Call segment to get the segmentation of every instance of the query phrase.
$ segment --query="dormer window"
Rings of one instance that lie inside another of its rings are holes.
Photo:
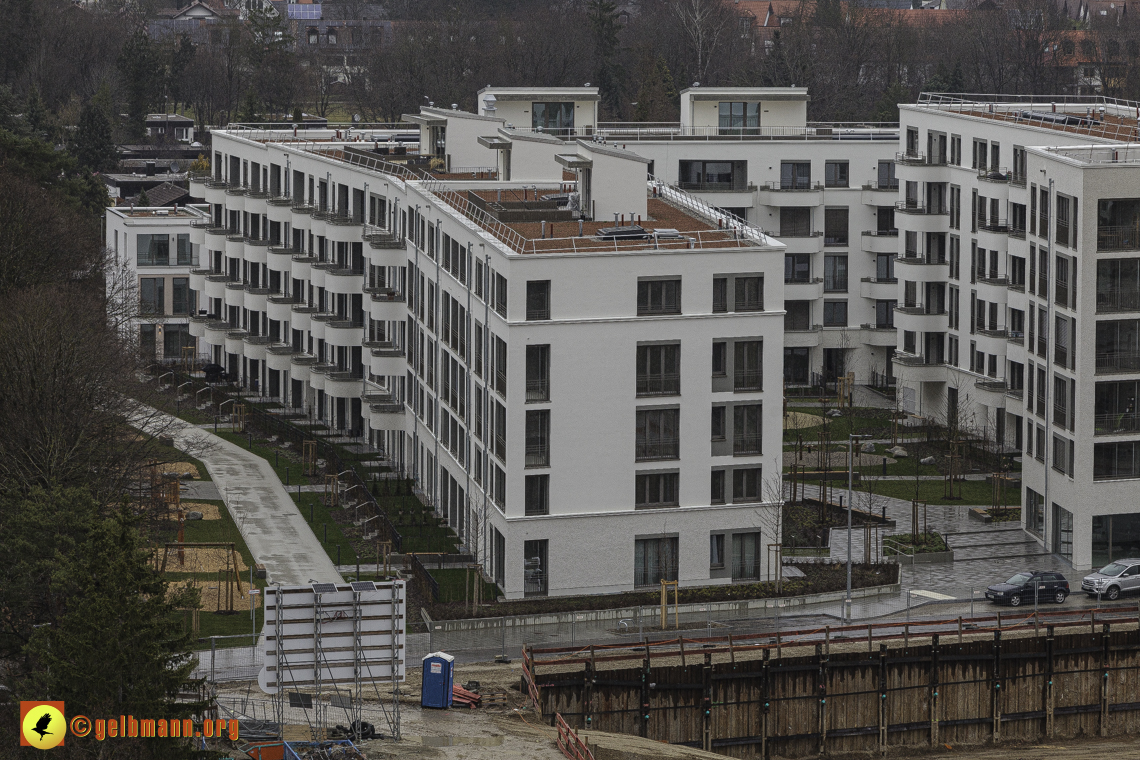
[[[337,45],[337,30],[330,28],[327,33],[328,43],[330,45]]]
[[[309,28],[307,34],[308,40],[308,44],[313,45],[317,45],[319,41],[319,31],[315,28]]]

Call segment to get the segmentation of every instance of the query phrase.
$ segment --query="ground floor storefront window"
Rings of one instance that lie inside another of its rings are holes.
[[[1121,558],[1132,558],[1140,556],[1140,513],[1098,516],[1092,517],[1092,567],[1099,568]]]

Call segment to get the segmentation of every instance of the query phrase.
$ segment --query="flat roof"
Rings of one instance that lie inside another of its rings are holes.
[[[107,207],[107,211],[127,219],[151,219],[155,220],[184,219],[196,219],[203,218],[204,214],[186,207],[173,208],[169,207],[143,207],[118,206],[114,207]]]
[[[953,94],[923,93],[916,104],[900,104],[901,109],[917,111],[935,111],[955,114],[959,116],[1006,123],[1025,128],[1073,134],[1107,141],[1130,142],[1140,140],[1140,103],[1101,97],[1058,96],[959,95]]]
[[[760,101],[797,101],[806,102],[810,100],[808,88],[780,87],[707,87],[699,86],[686,88],[680,91],[681,97],[688,97],[692,100],[699,101],[719,101],[727,97],[743,97],[754,98]]]
[[[528,101],[550,97],[560,97],[576,101],[600,101],[599,88],[595,87],[498,87],[488,86],[478,90],[478,100],[482,101],[484,93],[493,94],[498,101]]]

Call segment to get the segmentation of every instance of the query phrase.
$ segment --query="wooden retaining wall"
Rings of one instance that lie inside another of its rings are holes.
[[[675,664],[677,653],[601,651],[602,668],[583,648],[557,659],[541,650],[524,653],[526,674],[534,674],[533,695],[546,718],[559,713],[571,727],[616,732],[702,748],[738,758],[805,757],[828,753],[879,751],[898,746],[971,745],[993,743],[1140,733],[1140,629],[1134,609],[1129,618],[1116,617],[1116,631],[1110,623],[1092,622],[1023,625],[1016,633],[999,628],[962,639],[958,633],[927,635],[922,642],[890,635],[892,647],[866,626],[860,645],[831,641],[796,648],[796,656],[780,656],[781,649],[756,645],[751,660],[740,656],[747,647],[729,645],[730,661],[724,661],[723,639],[682,641],[685,665]]]

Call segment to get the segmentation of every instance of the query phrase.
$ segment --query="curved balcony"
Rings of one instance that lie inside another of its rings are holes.
[[[866,277],[860,279],[860,286],[859,293],[861,297],[874,300],[898,300],[899,291],[897,278],[885,278],[881,279]]]
[[[266,215],[268,220],[272,222],[277,222],[283,224],[292,222],[291,209],[291,200],[288,196],[268,197],[266,203]]]
[[[206,184],[210,177],[209,170],[205,171],[188,171],[189,192],[191,197],[205,199]]]
[[[404,250],[406,247],[406,241],[402,238],[394,234],[383,228],[377,227],[370,225],[364,225],[364,230],[361,237],[368,243],[368,248],[375,250]],[[368,252],[366,249],[366,256]]]
[[[189,319],[189,333],[196,338],[203,339],[205,336],[206,325],[210,321],[208,317],[204,316],[191,316]]]
[[[262,215],[267,213],[267,206],[266,202],[269,196],[268,192],[260,190],[251,190],[246,191],[245,200],[245,210],[252,214]]]
[[[243,330],[235,330],[231,328],[225,335],[224,344],[225,352],[240,355],[244,355],[244,339],[247,335],[247,332]]]
[[[310,372],[308,380],[309,386],[315,390],[320,391],[324,391],[328,374],[336,370],[336,365],[328,363],[318,363],[310,366]]]
[[[325,271],[325,287],[329,292],[339,294],[354,294],[359,293],[365,288],[365,275],[363,271],[346,268],[330,268]]]
[[[244,257],[244,249],[245,237],[239,233],[230,233],[226,235],[225,250],[226,257],[241,259]]]
[[[288,345],[268,345],[266,349],[265,361],[268,369],[286,372],[291,372],[292,366],[292,358],[301,354]]]
[[[319,262],[316,257],[305,254],[300,254],[292,256],[291,273],[292,278],[307,281],[311,279],[312,273],[312,265]]]
[[[272,269],[285,272],[291,272],[292,257],[302,254],[301,252],[289,246],[270,244],[267,248],[267,262]]]
[[[212,226],[205,229],[205,242],[204,244],[208,246],[210,250],[224,250],[225,246],[225,240],[229,233],[228,229],[224,227],[214,227]]]
[[[311,218],[309,228],[314,236],[327,236],[325,217],[325,213],[315,211],[311,214]]]
[[[266,299],[265,309],[269,319],[279,321],[293,321],[293,316],[292,307],[297,304],[292,296],[285,296],[270,294]]]
[[[945,310],[939,311],[933,311],[922,305],[896,306],[894,322],[898,330],[921,332],[945,332],[948,328],[948,314]]]
[[[324,389],[326,394],[339,398],[359,398],[364,390],[364,379],[350,372],[338,371],[331,371],[325,376]]]
[[[404,294],[389,288],[365,288],[364,291],[370,295],[370,312],[372,319],[380,321],[398,321],[407,318],[407,311]]]
[[[243,351],[245,356],[250,359],[254,359],[262,362],[266,360],[266,353],[268,346],[276,342],[274,339],[268,336],[260,335],[262,336],[244,336],[243,341],[244,346]]]
[[[246,210],[245,195],[245,187],[235,186],[233,187],[228,187],[226,191],[225,205],[227,211],[242,211]]]
[[[374,343],[365,343],[364,346],[371,349],[370,370],[374,375],[387,377],[394,376],[401,376],[407,371],[408,367],[404,350],[388,342],[376,342]]]
[[[318,312],[310,315],[310,321],[309,330],[314,341],[326,339],[326,330],[328,322],[336,318],[335,314],[324,312]]]
[[[226,190],[229,184],[222,180],[207,179],[204,183],[204,192],[203,197],[206,203],[224,205],[226,202]]]
[[[290,365],[290,374],[292,379],[300,380],[307,383],[311,377],[311,369],[318,361],[316,357],[306,354],[296,354],[291,356]]]
[[[1006,251],[1008,244],[1008,239],[1010,228],[1006,219],[990,219],[979,223],[978,236],[979,246],[992,250]]]
[[[311,266],[308,278],[314,289],[321,287],[326,287],[326,274],[328,269],[336,266],[334,263],[314,261]]]
[[[314,306],[308,306],[306,303],[292,305],[292,321],[291,328],[301,330],[309,330],[312,325],[312,316],[318,313],[318,308]]]
[[[888,232],[876,231],[864,231],[861,235],[861,246],[864,251],[875,253],[887,253],[896,254],[899,250],[899,234],[897,229]]]
[[[208,320],[203,331],[203,340],[210,345],[215,346],[225,346],[225,342],[226,336],[232,329],[228,323],[220,320]]]
[[[267,310],[267,297],[274,292],[268,288],[254,288],[247,285],[245,288],[245,293],[243,306],[249,310],[259,312]]]
[[[895,222],[898,227],[907,230],[921,232],[939,232],[948,230],[949,212],[946,206],[929,207],[922,203],[906,200],[895,203],[896,215]]]
[[[203,219],[196,219],[191,222],[190,227],[190,240],[193,245],[204,246],[206,238],[206,230],[212,226],[212,220],[208,218]]]
[[[192,269],[189,273],[189,285],[190,289],[196,292],[201,293],[205,291],[205,287],[206,277],[212,272],[207,268],[203,269]]]
[[[390,397],[378,395],[374,396],[366,396],[364,401],[368,402],[364,412],[368,419],[370,428],[374,430],[403,430],[405,426],[405,408],[404,404],[397,402]]]
[[[224,301],[227,306],[234,306],[241,307],[245,305],[245,293],[244,291],[245,285],[240,282],[226,282],[225,289]]]
[[[361,237],[363,222],[357,220],[350,216],[338,214],[330,215],[326,218],[326,233],[329,241],[351,243],[360,241]]]
[[[222,274],[206,274],[203,292],[208,299],[219,299],[224,300],[226,296],[226,286],[230,281],[228,275]]]
[[[325,340],[329,345],[348,347],[359,346],[364,341],[365,333],[364,325],[350,320],[334,319],[325,323]]]
[[[898,279],[910,281],[925,282],[938,282],[945,281],[948,277],[948,262],[944,260],[931,259],[921,253],[910,252],[915,254],[896,257],[895,274]]]
[[[244,241],[244,251],[243,253],[245,260],[251,263],[263,264],[267,263],[267,253],[269,245],[268,239],[260,239],[246,238]]]

